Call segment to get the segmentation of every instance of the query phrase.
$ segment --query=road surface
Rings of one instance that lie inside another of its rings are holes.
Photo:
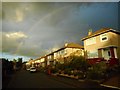
[[[80,81],[68,78],[61,77],[48,75],[47,74],[38,72],[34,73],[29,73],[31,72],[24,70],[23,70],[16,72],[12,77],[12,78],[9,83],[6,87],[7,88],[105,88],[94,82],[80,82]],[[108,88],[106,89],[108,90]]]

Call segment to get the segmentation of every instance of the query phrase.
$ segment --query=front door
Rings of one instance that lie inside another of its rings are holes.
[[[110,49],[109,48],[106,48],[104,49],[103,50],[102,56],[105,58],[103,59],[109,60],[111,57]]]

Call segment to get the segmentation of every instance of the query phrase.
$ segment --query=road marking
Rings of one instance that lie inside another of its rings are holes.
[[[118,87],[108,85],[100,84],[102,86],[112,88],[119,89],[120,90],[120,88]]]

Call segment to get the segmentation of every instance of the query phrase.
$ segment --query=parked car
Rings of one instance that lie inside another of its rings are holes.
[[[25,69],[28,71],[30,71],[30,68]]]
[[[36,72],[37,71],[35,67],[30,67],[30,72]]]

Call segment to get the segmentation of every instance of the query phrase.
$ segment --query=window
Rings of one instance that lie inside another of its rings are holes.
[[[43,58],[42,57],[41,62],[44,62],[46,60]]]
[[[86,45],[96,44],[96,37],[93,37],[86,40]]]
[[[101,35],[100,36],[100,41],[103,42],[108,40],[108,38],[107,34],[103,34]]]
[[[108,37],[104,37],[103,39],[102,37],[102,40],[106,40],[107,38]]]
[[[56,59],[57,55],[57,53],[54,53],[54,59]]]
[[[51,59],[51,56],[46,57],[49,59]]]
[[[67,47],[64,51],[65,54],[67,54]]]
[[[96,50],[92,51],[89,51],[88,53],[88,57],[91,58],[98,58],[98,51]]]

